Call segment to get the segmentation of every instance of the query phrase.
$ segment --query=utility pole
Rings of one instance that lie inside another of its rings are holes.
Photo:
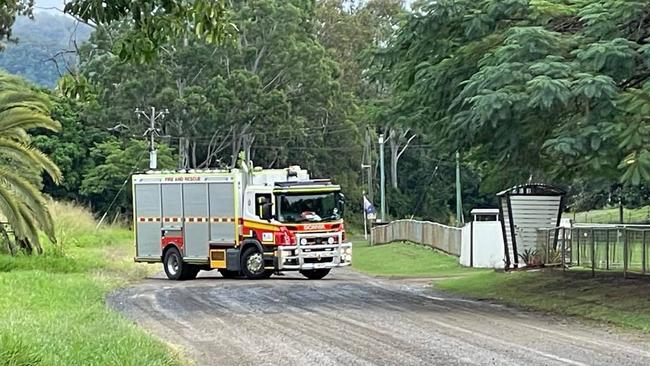
[[[364,191],[364,195],[368,192],[368,199],[373,203],[372,190],[371,191],[372,185],[371,181],[372,177],[372,168],[371,161],[372,149],[370,143],[370,136],[367,130],[366,132],[365,143],[364,147],[364,151],[361,163],[361,181],[362,185],[367,183],[367,191]]]
[[[461,188],[460,167],[460,154],[458,150],[456,153],[456,221],[459,227],[462,223],[463,219],[462,208],[462,198],[461,194],[462,192]]]
[[[381,221],[385,223],[385,180],[384,157],[384,146],[385,142],[383,134],[380,134],[378,140],[380,151],[380,184],[381,206]]]
[[[150,160],[149,168],[153,170],[157,169],[157,153],[155,147],[155,136],[158,135],[158,131],[155,125],[156,120],[163,119],[169,112],[166,107],[162,112],[156,112],[156,107],[150,107],[150,111],[149,114],[143,110],[136,108],[135,111],[137,118],[144,117],[148,120],[149,124],[149,128],[145,132],[143,136],[149,136],[149,140]]]
[[[373,163],[373,159],[372,138],[369,130],[366,130],[366,146],[368,154],[367,155],[368,176],[367,177],[368,192],[368,197],[371,202],[374,202],[374,189],[373,180],[374,176]]]

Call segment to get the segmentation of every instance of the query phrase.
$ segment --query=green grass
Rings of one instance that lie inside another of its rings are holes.
[[[451,279],[435,283],[436,288],[475,298],[494,300],[503,303],[527,309],[549,312],[564,315],[573,316],[646,332],[650,332],[650,281],[646,279],[624,279],[619,275],[601,273],[595,278],[584,272],[539,271],[537,272],[518,272],[504,273],[494,272],[477,274],[460,279]]]
[[[105,306],[105,295],[110,291],[150,272],[154,268],[132,263],[131,234],[128,230],[114,227],[103,228],[95,232],[94,222],[88,213],[71,205],[54,204],[54,215],[59,228],[67,234],[58,236],[64,239],[59,245],[47,245],[45,255],[32,257],[0,255],[0,359],[0,365],[176,365],[181,361],[166,345],[154,339],[132,323]]]
[[[466,275],[478,271],[460,266],[457,257],[448,255],[425,246],[408,243],[395,243],[383,245],[370,246],[362,240],[354,241],[352,266],[358,271],[372,275],[406,277],[445,277]]]
[[[397,243],[370,247],[364,241],[354,241],[353,268],[362,272],[374,275],[402,277],[429,277],[436,278],[434,284],[436,288],[469,297],[491,300],[527,309],[583,318],[647,332],[650,332],[650,278],[624,279],[620,273],[598,273],[596,278],[591,278],[590,271],[574,271],[566,272],[558,271],[512,272],[508,273],[464,268],[459,265],[456,258],[420,245],[405,243]]]
[[[573,214],[573,213],[564,214],[564,217],[573,218],[575,217],[576,222],[581,223],[619,223],[619,211],[618,206],[614,208],[607,208],[582,212]],[[624,223],[650,223],[650,206],[646,206],[634,209],[624,209]]]

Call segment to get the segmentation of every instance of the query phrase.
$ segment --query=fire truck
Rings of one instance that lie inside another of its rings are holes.
[[[200,270],[217,270],[226,278],[244,276],[251,279],[261,279],[286,271],[298,271],[308,279],[320,279],[326,276],[332,268],[351,265],[352,246],[346,239],[343,219],[344,197],[339,186],[328,180],[310,179],[308,172],[297,166],[281,169],[265,169],[248,167],[244,163],[241,169],[220,170],[152,171],[132,176],[134,232],[137,262],[162,262],[167,277],[172,280],[187,280],[195,278]]]

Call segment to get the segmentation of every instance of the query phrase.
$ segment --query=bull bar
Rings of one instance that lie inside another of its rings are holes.
[[[342,233],[296,233],[296,245],[288,246],[277,246],[278,270],[301,270],[324,269],[348,266],[351,264],[352,252],[352,243],[348,242],[343,242]],[[329,238],[334,237],[338,238],[337,243],[333,244],[320,244],[302,245],[300,239]],[[331,261],[319,263],[305,263],[305,259],[314,259],[331,258]],[[292,264],[286,262],[294,262],[297,260],[298,264]]]

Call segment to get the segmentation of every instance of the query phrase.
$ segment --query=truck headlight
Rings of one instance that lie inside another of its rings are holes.
[[[334,237],[329,237],[327,240],[328,244],[332,245],[332,243],[333,245],[335,241]]]
[[[301,245],[305,245],[307,244],[307,240],[306,238],[302,238],[301,240],[300,238],[300,243]]]

